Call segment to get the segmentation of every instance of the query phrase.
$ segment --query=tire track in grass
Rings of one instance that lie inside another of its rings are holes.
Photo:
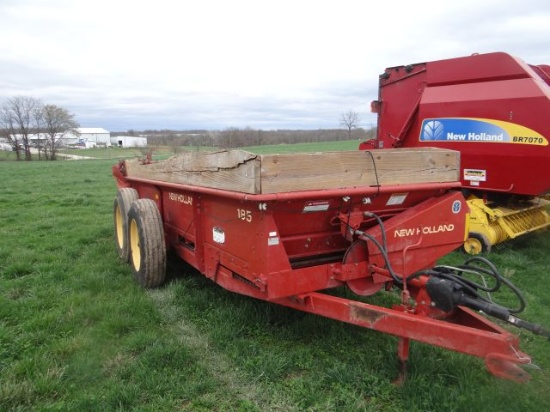
[[[268,394],[251,379],[238,371],[232,361],[211,346],[207,337],[196,328],[193,323],[187,320],[184,314],[175,301],[175,293],[172,285],[168,284],[163,289],[148,290],[147,292],[171,330],[181,344],[192,350],[195,355],[209,372],[220,384],[219,393],[223,396],[229,396],[256,406],[258,410],[283,411],[287,412],[298,410],[295,405],[288,404],[282,399],[278,397],[276,400],[268,398]]]

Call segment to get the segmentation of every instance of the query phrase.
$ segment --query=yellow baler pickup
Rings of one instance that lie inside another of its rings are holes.
[[[527,233],[542,229],[550,225],[550,216],[547,209],[550,201],[540,198],[536,198],[516,204],[509,204],[504,206],[489,202],[472,195],[468,198],[467,202],[470,208],[469,229],[469,235],[464,244],[464,250],[468,253],[474,255],[484,252],[489,252],[492,246]]]

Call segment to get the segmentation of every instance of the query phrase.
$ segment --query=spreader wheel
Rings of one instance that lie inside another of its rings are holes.
[[[488,240],[483,234],[476,232],[470,232],[467,239],[465,241],[462,249],[466,253],[472,255],[477,255],[483,253],[489,253],[491,250],[491,245]]]
[[[374,294],[380,290],[384,285],[384,283],[375,283],[372,277],[369,276],[364,278],[349,280],[346,283],[350,290],[355,293],[362,296],[369,296]],[[343,264],[366,262],[368,261],[368,248],[366,242],[362,240],[356,240],[347,250],[343,260]]]
[[[138,199],[138,194],[136,190],[131,188],[121,188],[117,193],[114,202],[114,225],[116,245],[119,257],[125,262],[129,262],[128,228],[128,213],[132,203]]]
[[[152,288],[158,286],[164,281],[166,266],[166,247],[164,238],[163,223],[158,209],[155,202],[150,199],[139,199],[133,203],[128,214],[129,226],[128,232],[130,249],[130,262],[137,282],[146,288]]]

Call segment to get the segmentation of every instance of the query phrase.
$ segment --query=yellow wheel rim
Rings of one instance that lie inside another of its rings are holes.
[[[483,246],[482,241],[476,238],[470,237],[465,241],[464,246],[465,251],[469,254],[474,255],[480,254],[483,250]]]
[[[130,221],[129,234],[129,238],[131,251],[132,263],[134,267],[135,271],[139,271],[141,266],[141,252],[139,239],[139,235],[137,223],[134,218]]]
[[[117,242],[119,249],[122,249],[124,245],[124,235],[123,220],[121,211],[119,206],[117,205],[115,213],[115,221]]]

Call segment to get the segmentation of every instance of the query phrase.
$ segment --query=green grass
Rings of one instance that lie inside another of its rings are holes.
[[[360,142],[356,140],[347,140],[345,141],[331,141],[311,143],[284,144],[276,145],[249,146],[242,149],[259,154],[280,153],[300,152],[321,151],[346,151],[357,150]]]
[[[356,140],[349,140],[345,141],[332,141],[312,143],[283,144],[275,145],[249,146],[240,149],[260,154],[317,151],[334,151],[357,150],[360,142]],[[102,148],[62,150],[58,153],[63,154],[70,154],[91,157],[97,159],[118,159],[144,156],[141,150],[137,148],[120,148],[112,147],[110,148]],[[163,159],[168,157],[174,155],[173,149],[165,146],[151,146],[154,159]],[[196,147],[181,147],[178,149],[194,151],[199,149]],[[199,150],[217,150],[219,148],[204,147]]]
[[[60,150],[59,153],[62,154],[74,155],[91,157],[97,159],[113,159],[130,158],[134,157],[143,156],[143,153],[137,148],[128,148],[109,147],[105,148],[76,149],[66,150]]]
[[[541,370],[531,370],[532,381],[523,385],[497,379],[487,373],[482,360],[416,343],[412,344],[408,380],[401,388],[390,383],[396,375],[395,337],[298,312],[227,292],[176,260],[170,260],[167,285],[147,292],[133,282],[129,267],[118,260],[114,245],[112,222],[112,204],[116,189],[111,170],[113,159],[66,162],[0,162],[0,369],[0,411],[104,411],[108,410],[169,411],[444,411],[541,411],[550,409],[550,342],[524,331],[521,336],[523,350],[533,356]],[[496,249],[489,257],[523,290],[529,304],[523,318],[550,326],[550,284],[548,280],[550,232],[524,237]],[[448,263],[460,263],[465,257],[455,252],[444,259]],[[381,304],[388,299],[382,294],[373,297],[373,302]]]

